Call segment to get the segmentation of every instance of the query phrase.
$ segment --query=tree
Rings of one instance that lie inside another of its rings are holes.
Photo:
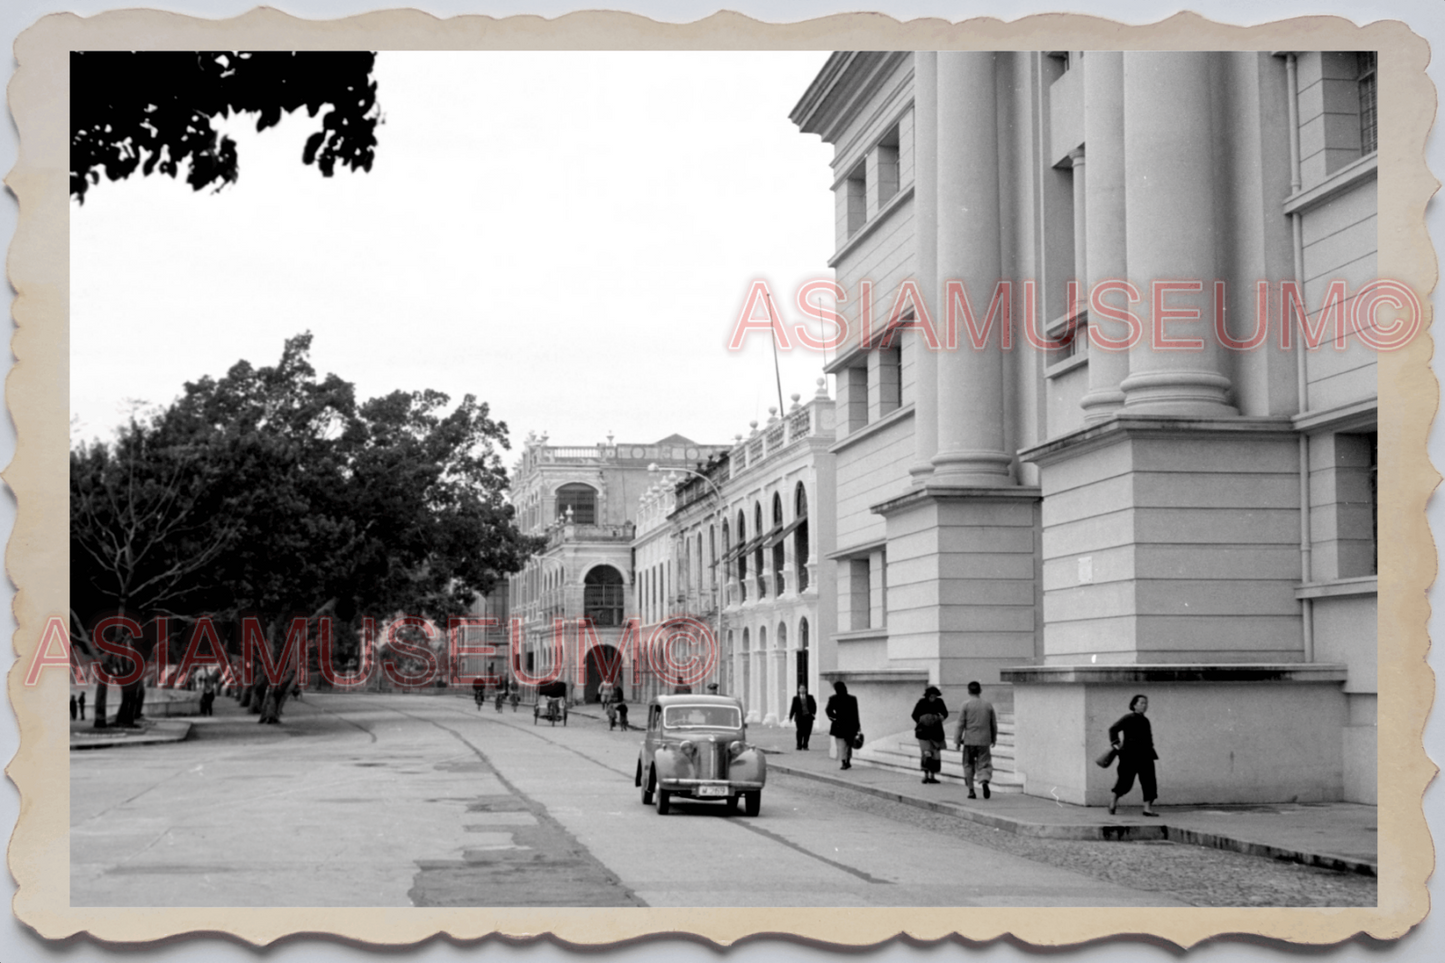
[[[337,164],[370,171],[376,146],[375,129],[379,119],[373,79],[374,53],[363,52],[88,52],[70,53],[71,193],[82,204],[88,187],[99,182],[101,170],[111,181],[127,178],[139,168],[144,176],[158,171],[174,178],[183,164],[188,166],[186,180],[196,191],[220,181],[216,189],[238,178],[236,143],[214,130],[211,119],[237,113],[257,113],[257,131],[276,125],[283,115],[304,107],[312,118],[329,105],[318,130],[307,139],[301,160],[330,178]]]
[[[290,620],[333,615],[343,626],[342,652],[355,645],[361,619],[387,620],[400,611],[441,622],[465,612],[475,594],[490,590],[501,575],[520,570],[537,542],[518,533],[498,449],[507,449],[507,428],[470,395],[452,409],[447,396],[437,392],[398,392],[357,404],[353,386],[335,375],[318,378],[308,359],[311,335],[289,339],[277,366],[257,368],[240,361],[222,378],[188,383],[178,401],[145,422],[131,422],[111,445],[81,446],[71,455],[73,621],[82,628],[118,608],[192,621],[203,616],[233,626],[246,617],[260,618],[273,655],[278,654]],[[265,721],[276,721],[288,686],[269,687],[261,676],[249,699]]]

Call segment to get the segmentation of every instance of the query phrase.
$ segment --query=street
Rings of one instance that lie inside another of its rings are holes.
[[[288,705],[282,726],[259,726],[228,697],[180,743],[71,753],[71,904],[81,906],[1192,906],[1158,883],[1135,889],[1125,859],[1153,865],[1176,851],[1187,859],[1168,871],[1199,878],[1192,859],[1236,879],[1244,866],[1260,886],[1276,894],[1320,879],[1333,906],[1373,898],[1373,881],[1191,847],[1148,847],[1125,844],[1052,845],[1049,859],[976,840],[947,820],[777,772],[770,775],[760,817],[724,816],[719,805],[682,801],[664,818],[642,804],[633,780],[640,734],[607,731],[606,722],[573,712],[567,726],[535,725],[529,707],[499,713],[455,696],[309,694]]]

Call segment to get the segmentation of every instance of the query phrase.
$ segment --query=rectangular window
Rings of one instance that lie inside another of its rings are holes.
[[[883,137],[875,149],[875,164],[878,198],[875,206],[880,208],[898,192],[900,176],[899,163],[899,129],[896,124]]]
[[[877,379],[876,392],[878,400],[878,418],[899,408],[901,404],[901,381],[902,349],[900,344],[891,347],[878,349],[875,353],[877,358],[876,373]]]
[[[850,629],[855,630],[865,630],[871,627],[871,593],[869,560],[865,558],[849,560],[850,602]]]
[[[861,162],[844,182],[847,226],[847,234],[850,236],[862,228],[867,219],[867,187],[866,164]]]
[[[868,424],[869,416],[868,412],[869,404],[868,370],[864,365],[846,369],[846,382],[848,394],[847,407],[848,428],[850,432],[858,431]]]
[[[1359,66],[1358,86],[1361,130],[1361,150],[1362,156],[1375,152],[1378,147],[1377,92],[1376,82],[1377,70],[1377,52],[1361,52],[1357,54]]]

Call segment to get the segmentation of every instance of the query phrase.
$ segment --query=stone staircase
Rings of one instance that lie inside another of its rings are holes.
[[[921,778],[920,750],[911,730],[869,740],[862,749],[855,750],[853,757],[855,765],[909,772]],[[1013,713],[999,711],[997,715],[999,728],[998,740],[991,753],[994,773],[990,786],[993,792],[1018,793],[1023,792],[1023,775],[1015,769],[1015,729]],[[963,780],[962,752],[948,747],[943,754],[942,769],[938,776],[942,781],[962,784]],[[945,724],[951,739],[954,727]]]

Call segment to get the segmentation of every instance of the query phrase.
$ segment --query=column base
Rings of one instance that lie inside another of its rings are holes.
[[[1119,385],[1125,396],[1125,407],[1130,414],[1160,414],[1214,416],[1238,415],[1238,409],[1226,402],[1232,381],[1225,376],[1207,372],[1191,371],[1158,371],[1131,374]]]
[[[1010,475],[1013,460],[1011,455],[1001,452],[981,450],[949,449],[940,451],[932,458],[933,472],[932,480],[936,483],[953,486],[1003,487],[1013,484]]]

